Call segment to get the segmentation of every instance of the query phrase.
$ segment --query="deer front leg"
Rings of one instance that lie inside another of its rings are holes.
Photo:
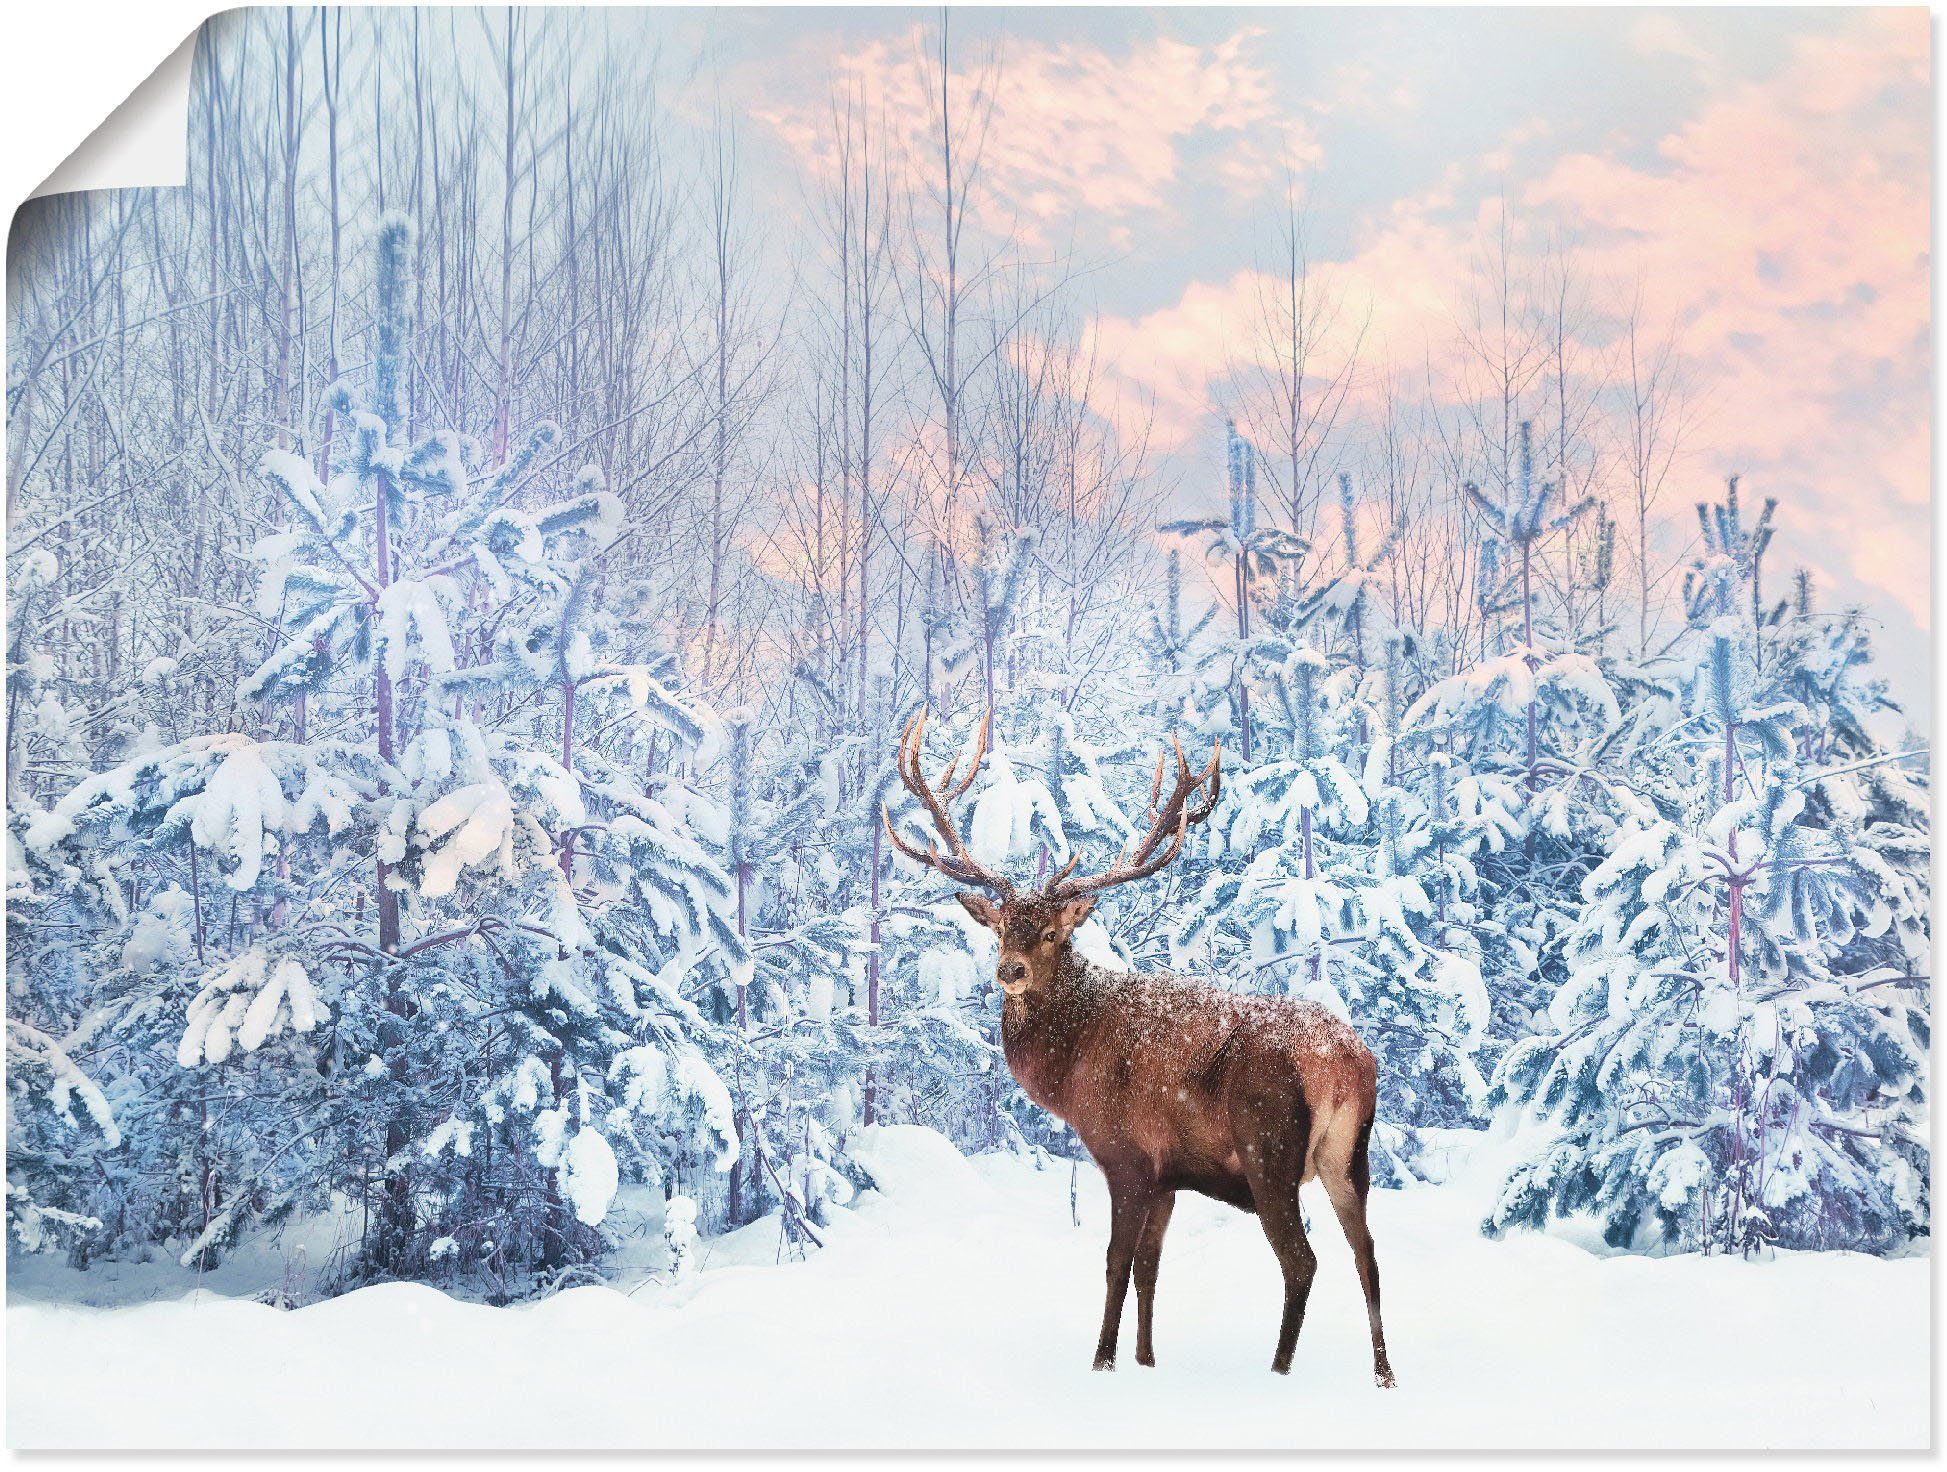
[[[1155,1363],[1152,1334],[1154,1298],[1163,1241],[1175,1203],[1175,1191],[1167,1191],[1157,1195],[1150,1203],[1139,1240],[1134,1263],[1134,1278],[1138,1301],[1138,1332],[1136,1360],[1139,1365],[1153,1367]]]
[[[1107,1255],[1107,1292],[1104,1317],[1093,1366],[1097,1370],[1113,1370],[1119,1329],[1135,1253],[1142,1230],[1148,1204],[1147,1195],[1130,1185],[1111,1181],[1111,1232]]]

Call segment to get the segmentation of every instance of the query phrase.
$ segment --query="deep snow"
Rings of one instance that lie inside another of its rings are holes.
[[[600,1446],[1357,1447],[1925,1447],[1928,1438],[1929,1260],[1786,1254],[1767,1262],[1594,1256],[1560,1239],[1479,1237],[1484,1166],[1442,1186],[1373,1195],[1396,1391],[1375,1389],[1350,1257],[1321,1196],[1311,1206],[1320,1271],[1291,1377],[1268,1373],[1278,1311],[1278,1275],[1254,1219],[1184,1196],[1165,1245],[1157,1312],[1158,1369],[1133,1365],[1133,1293],[1117,1374],[1088,1369],[1100,1311],[1106,1197],[1092,1168],[1080,1172],[1080,1228],[1070,1220],[1068,1168],[1001,1156],[965,1161],[928,1130],[878,1130],[862,1154],[882,1186],[838,1217],[809,1261],[778,1263],[774,1222],[710,1243],[704,1271],[683,1285],[626,1265],[616,1287],[576,1287],[528,1307],[491,1309],[408,1284],[373,1287],[289,1313],[205,1291],[131,1306],[91,1309],[40,1297],[76,1277],[15,1264],[8,1315],[9,1443],[16,1447],[583,1447]],[[170,1280],[135,1272],[110,1287],[125,1297]]]

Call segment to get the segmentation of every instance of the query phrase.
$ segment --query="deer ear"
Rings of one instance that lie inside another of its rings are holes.
[[[1071,933],[1087,919],[1094,909],[1096,902],[1093,896],[1072,901],[1062,907],[1060,914],[1060,924],[1065,931]]]
[[[999,911],[989,899],[977,893],[966,891],[960,891],[954,896],[977,922],[991,929],[998,930],[1000,922]]]

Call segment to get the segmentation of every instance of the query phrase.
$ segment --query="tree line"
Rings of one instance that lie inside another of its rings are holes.
[[[918,41],[930,112],[919,124],[840,80],[798,211],[761,213],[733,115],[688,128],[658,102],[630,39],[566,13],[284,11],[220,16],[199,37],[188,186],[37,201],[9,247],[9,702],[10,1216],[18,1242],[90,1256],[167,1244],[189,1265],[296,1211],[345,1213],[341,1277],[450,1276],[508,1296],[600,1262],[631,1189],[712,1230],[773,1213],[796,1250],[868,1179],[846,1142],[876,1121],[931,1123],[966,1147],[1074,1151],[1007,1083],[984,964],[946,895],[883,843],[899,730],[924,706],[941,766],[989,718],[994,746],[970,818],[983,857],[1034,876],[1141,829],[1152,755],[1169,733],[1226,749],[1227,803],[1166,883],[1106,906],[1093,941],[1125,959],[1313,997],[1348,1014],[1387,1064],[1378,1157],[1389,1180],[1438,1175],[1441,1142],[1503,1110],[1546,1123],[1487,1223],[1493,1230],[1592,1214],[1617,1248],[1900,1247],[1925,1225],[1926,803],[1910,751],[1887,748],[1864,618],[1766,570],[1776,516],[1731,487],[1687,536],[1672,521],[1697,408],[1677,337],[1512,218],[1486,238],[1450,343],[1393,365],[1311,260],[1294,181],[1261,242],[1255,306],[1213,404],[1214,485],[1177,469],[1096,352],[1088,260],[1035,260],[990,213],[982,143],[1007,90],[1004,56],[962,54],[944,17]]]

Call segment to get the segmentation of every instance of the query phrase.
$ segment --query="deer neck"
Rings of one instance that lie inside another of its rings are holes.
[[[1110,974],[1075,953],[1070,946],[1062,951],[1049,984],[1004,1000],[1002,1012],[1002,1042],[1010,1070],[1034,1103],[1064,1117],[1065,1085],[1083,1039],[1102,1013]]]

